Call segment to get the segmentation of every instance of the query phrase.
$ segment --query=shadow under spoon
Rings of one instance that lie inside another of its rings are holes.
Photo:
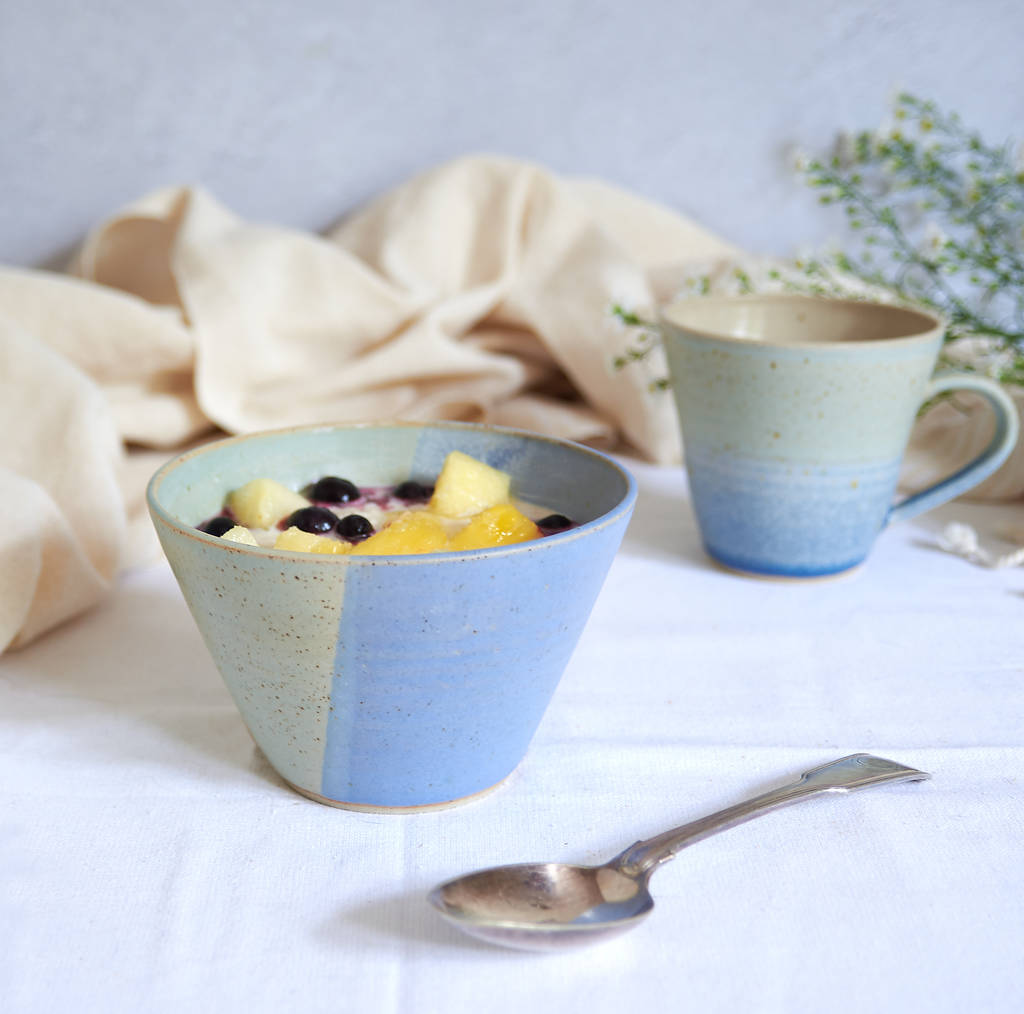
[[[527,950],[554,950],[595,942],[620,934],[638,924],[654,907],[647,885],[654,870],[684,848],[727,829],[777,809],[828,792],[848,792],[896,781],[928,780],[930,774],[860,752],[807,771],[797,781],[633,845],[600,867],[557,863],[537,863],[502,866],[471,873],[439,885],[429,894],[430,903],[450,922],[469,935],[500,945]]]

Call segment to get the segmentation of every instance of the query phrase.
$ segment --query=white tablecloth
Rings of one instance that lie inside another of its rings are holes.
[[[741,578],[710,566],[701,551],[680,473],[631,463],[642,486],[636,515],[586,631],[524,764],[495,794],[447,812],[401,816],[352,813],[315,804],[287,790],[254,748],[212,664],[165,564],[129,574],[109,603],[24,651],[0,658],[0,926],[0,1011],[20,1012],[214,1012],[631,1011],[1012,1011],[1024,1001],[1024,570],[984,570],[934,548],[936,526],[955,517],[989,528],[1019,509],[955,505],[882,534],[867,565],[849,576],[824,582],[784,583]],[[854,751],[870,751],[931,771],[933,780],[810,800],[688,849],[653,878],[657,909],[634,933],[586,950],[543,955],[501,950],[463,937],[440,920],[424,901],[430,886],[466,870],[511,860],[602,861],[633,841],[783,783],[806,768]]]

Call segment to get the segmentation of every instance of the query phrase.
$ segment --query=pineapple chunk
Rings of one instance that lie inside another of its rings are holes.
[[[458,451],[452,451],[447,456],[437,479],[430,505],[431,510],[446,517],[459,518],[474,515],[488,508],[508,501],[511,477],[507,474]]]
[[[258,546],[258,542],[246,526],[236,525],[220,536],[224,540],[251,546]]]
[[[538,526],[511,504],[501,504],[487,509],[470,519],[467,525],[451,539],[448,548],[452,550],[471,550],[513,544],[527,541],[537,538],[540,534]]]
[[[296,510],[311,505],[307,499],[289,488],[269,478],[258,478],[250,481],[238,489],[231,492],[227,500],[227,505],[241,524],[247,527],[266,529],[271,528],[283,518],[288,516]]]
[[[329,538],[306,532],[295,526],[291,526],[277,536],[273,548],[278,549],[302,552],[310,552],[324,554],[343,554],[351,551],[351,544],[337,539]]]
[[[426,511],[407,511],[361,543],[357,543],[352,550],[352,555],[405,555],[438,552],[448,548],[448,538],[442,520]]]

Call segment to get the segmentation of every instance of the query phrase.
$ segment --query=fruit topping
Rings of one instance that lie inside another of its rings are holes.
[[[274,527],[282,517],[287,517],[300,508],[309,506],[309,500],[280,483],[268,478],[259,478],[250,481],[229,495],[227,501],[227,506],[240,524],[246,527],[264,529]]]
[[[235,520],[229,517],[223,515],[219,515],[210,519],[199,526],[199,530],[212,536],[220,537],[233,528],[236,524]]]
[[[236,525],[224,533],[221,538],[225,541],[228,541],[253,546],[258,546],[258,542],[246,526]]]
[[[423,484],[414,480],[406,480],[397,486],[393,492],[393,496],[399,499],[411,502],[427,501],[430,498],[434,490],[433,486]]]
[[[353,555],[403,555],[438,552],[447,548],[447,533],[441,520],[426,510],[404,512],[382,529],[365,540],[354,545],[352,549]]]
[[[511,504],[501,504],[487,509],[474,516],[463,529],[451,538],[447,548],[451,550],[472,550],[513,544],[536,539],[540,534],[537,525]]]
[[[393,487],[369,486],[361,490],[348,480],[327,474],[304,488],[311,499],[269,478],[254,479],[229,494],[220,514],[204,521],[197,527],[205,533],[252,546],[325,554],[404,555],[454,551],[458,552],[514,545],[574,527],[573,520],[555,512],[534,523],[511,499],[511,475],[459,451],[447,454],[435,485],[410,478]]]
[[[278,535],[273,548],[302,552],[309,552],[325,554],[342,554],[350,551],[350,544],[337,539],[326,537],[305,531],[298,527],[291,526]]]
[[[541,529],[549,531],[559,531],[572,527],[572,521],[564,515],[555,513],[547,516],[537,521],[537,526]]]
[[[309,495],[311,500],[319,502],[337,504],[346,503],[359,499],[361,495],[357,486],[349,480],[335,476],[325,476],[320,479],[310,488]]]
[[[350,514],[338,520],[337,531],[340,536],[352,542],[361,541],[373,535],[375,530],[371,522],[364,516],[357,514]]]
[[[280,526],[284,528],[296,527],[305,532],[312,533],[327,533],[334,529],[338,521],[337,515],[327,508],[316,506],[307,506],[293,512]]]
[[[436,513],[453,518],[464,518],[509,500],[511,477],[506,473],[496,469],[459,451],[452,451],[447,455],[437,480],[430,507]]]

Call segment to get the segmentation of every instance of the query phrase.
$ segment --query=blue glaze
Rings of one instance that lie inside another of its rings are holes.
[[[422,804],[425,790],[437,798],[456,799],[483,791],[507,777],[523,757],[568,661],[625,527],[625,520],[567,539],[552,552],[546,541],[527,544],[514,554],[476,552],[456,563],[434,555],[411,566],[382,561],[349,574],[339,631],[323,775],[323,795],[355,803],[401,807]]]
[[[758,573],[798,577],[821,576],[852,568],[862,561],[883,526],[901,469],[898,459],[873,466],[833,465],[829,467],[797,468],[784,463],[744,460],[730,454],[707,454],[692,445],[686,450],[694,510],[701,521],[701,535],[708,552],[730,568]]]

